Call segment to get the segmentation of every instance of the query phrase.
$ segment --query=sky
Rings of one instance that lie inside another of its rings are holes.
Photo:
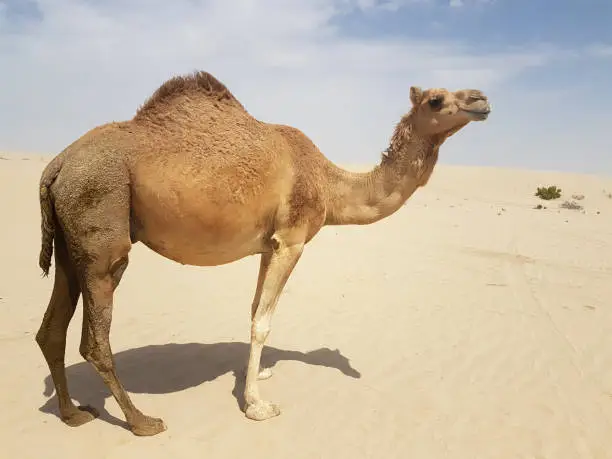
[[[307,134],[332,161],[341,164],[375,163],[387,146],[397,120],[410,109],[409,86],[482,89],[489,96],[493,110],[487,122],[471,124],[446,142],[440,153],[440,163],[572,171],[612,175],[612,141],[606,130],[612,128],[612,26],[612,3],[608,0],[101,0],[0,0],[0,151],[56,154],[94,126],[131,118],[148,96],[169,77],[197,70],[206,70],[225,83],[252,115],[261,120],[295,126]]]

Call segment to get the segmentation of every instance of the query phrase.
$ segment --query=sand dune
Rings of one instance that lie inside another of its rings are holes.
[[[52,279],[42,279],[37,265],[40,229],[37,183],[48,157],[1,155],[0,166],[0,254],[0,369],[2,376],[0,423],[3,458],[235,458],[504,458],[588,459],[612,457],[612,197],[612,178],[516,170],[438,166],[428,186],[416,193],[398,213],[374,225],[324,229],[308,246],[281,299],[264,361],[274,366],[275,377],[260,384],[264,397],[281,404],[282,416],[260,423],[247,420],[239,408],[248,349],[250,303],[255,286],[258,262],[254,257],[216,268],[185,267],[164,259],[140,245],[134,246],[130,265],[117,292],[111,340],[120,377],[141,411],[164,418],[169,430],[152,438],[138,438],[127,430],[119,408],[93,369],[78,354],[82,312],[79,306],[68,335],[67,372],[74,400],[100,408],[102,417],[80,428],[69,428],[60,421],[48,369],[34,339],[52,288]],[[558,184],[565,196],[537,211],[536,186]],[[560,202],[573,194],[583,194],[584,212],[558,208]]]

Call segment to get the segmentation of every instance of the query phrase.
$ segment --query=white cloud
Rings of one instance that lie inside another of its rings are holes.
[[[449,7],[454,8],[460,8],[465,6],[476,5],[487,5],[492,4],[496,2],[496,0],[449,0],[448,3]]]
[[[608,58],[612,57],[612,45],[607,44],[594,44],[586,48],[586,54],[595,57],[604,58]]]
[[[241,0],[230,2],[223,0],[109,0],[101,3],[91,0],[38,0],[44,19],[12,32],[0,28],[0,107],[0,144],[0,149],[29,150],[57,152],[96,124],[129,118],[158,85],[174,74],[200,69],[209,71],[223,81],[253,115],[264,120],[294,125],[309,135],[330,158],[340,161],[373,161],[386,145],[396,120],[409,108],[408,97],[409,86],[477,87],[498,95],[515,77],[530,68],[544,65],[556,56],[554,48],[479,54],[461,44],[397,39],[361,39],[344,36],[335,21],[352,9],[395,8],[410,1],[394,0]]]

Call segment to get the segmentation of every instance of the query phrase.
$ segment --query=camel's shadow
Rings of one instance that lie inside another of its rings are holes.
[[[162,394],[181,391],[213,380],[229,372],[233,373],[235,380],[234,388],[232,392],[241,410],[244,404],[243,396],[245,380],[244,376],[249,353],[249,344],[240,342],[221,342],[223,343],[205,344],[196,343],[153,345],[131,349],[114,354],[117,372],[121,382],[127,391],[135,393]],[[100,411],[100,418],[116,425],[127,427],[125,422],[116,418],[103,409],[106,398],[112,397],[110,392],[92,366],[86,361],[66,367],[66,371],[71,397],[82,405],[90,405]],[[288,351],[265,346],[262,356],[262,367],[272,367],[279,361],[290,360],[337,369],[345,375],[355,378],[360,378],[361,374],[351,366],[349,360],[337,350],[322,348],[305,353],[297,351]],[[57,397],[53,395],[39,410],[59,416]],[[54,394],[54,386],[50,375],[44,379],[45,388],[44,395],[48,397]]]

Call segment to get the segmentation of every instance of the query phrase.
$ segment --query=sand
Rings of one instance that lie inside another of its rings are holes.
[[[0,371],[2,375],[0,422],[1,458],[238,458],[479,458],[522,458],[579,459],[612,457],[612,197],[612,179],[557,173],[438,165],[427,188],[418,191],[394,216],[373,225],[325,228],[307,247],[280,300],[264,362],[274,365],[274,378],[260,383],[263,396],[282,405],[282,416],[260,423],[246,419],[238,405],[248,351],[250,304],[256,281],[258,259],[253,257],[215,268],[185,267],[165,259],[141,245],[134,246],[129,267],[116,294],[111,341],[120,378],[142,412],[164,418],[169,430],[155,437],[139,438],[127,431],[120,410],[97,375],[78,353],[82,313],[80,304],[68,334],[67,372],[74,400],[100,408],[102,417],[84,426],[70,429],[60,421],[47,366],[34,340],[52,288],[52,277],[43,279],[37,265],[40,229],[37,183],[48,157],[4,155],[0,163]],[[546,203],[533,196],[537,185],[558,184],[564,191],[563,199]],[[572,194],[583,194],[584,212],[559,208],[559,203]],[[533,209],[541,201],[548,209]]]

